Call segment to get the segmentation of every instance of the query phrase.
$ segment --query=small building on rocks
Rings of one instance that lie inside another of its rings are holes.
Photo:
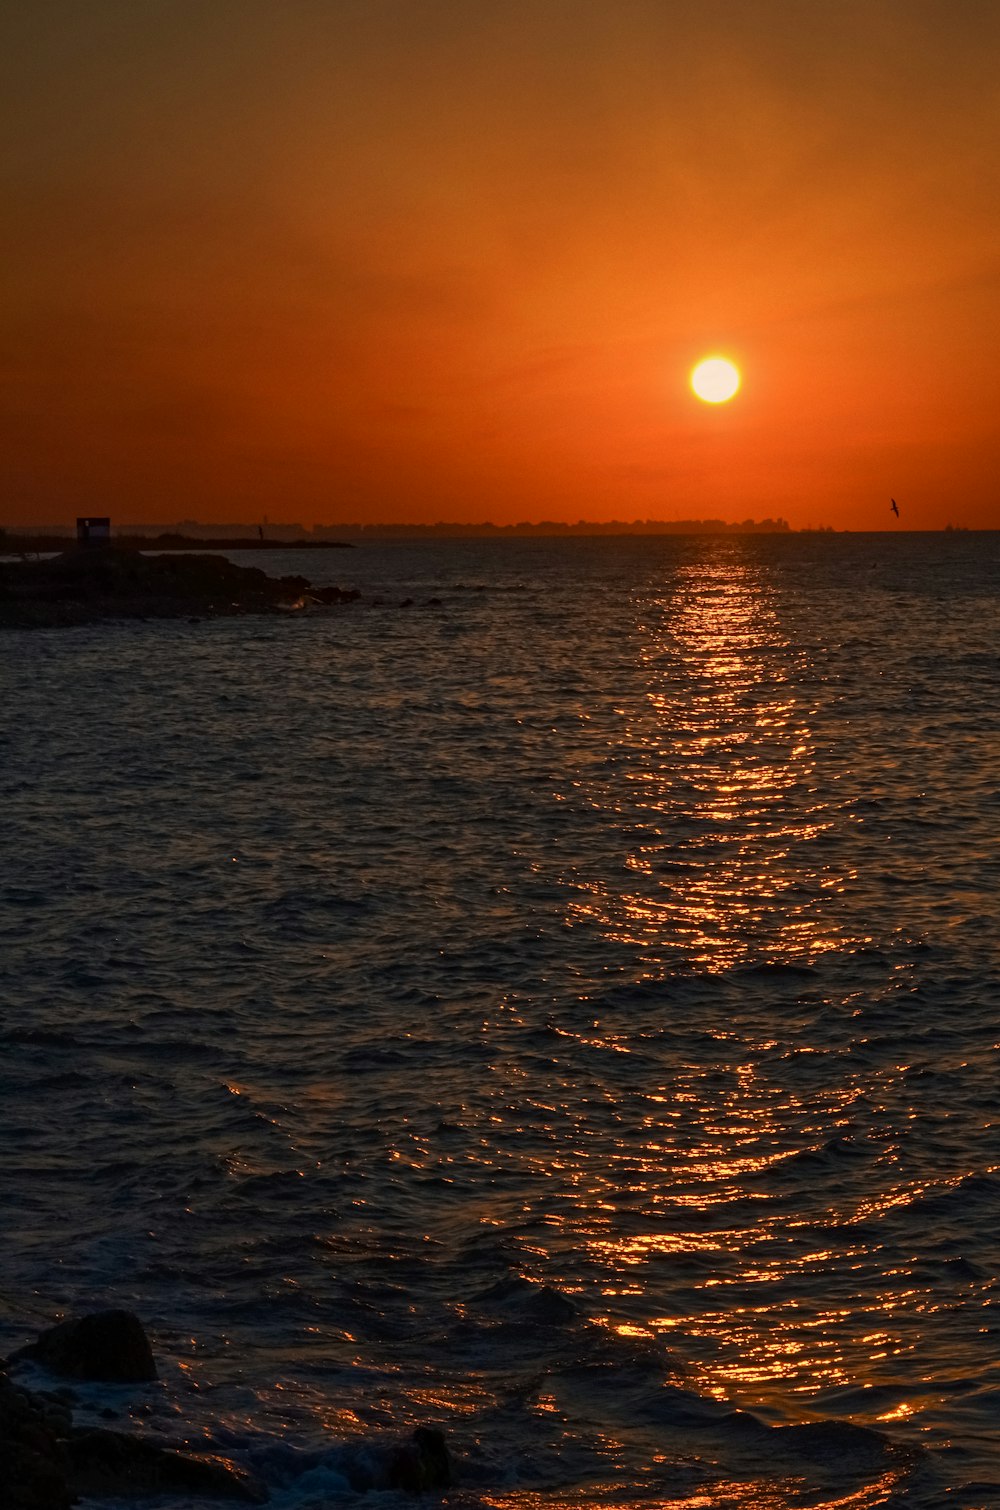
[[[111,535],[111,524],[110,517],[78,517],[76,521],[77,541],[80,546],[87,547],[106,545],[110,543]]]

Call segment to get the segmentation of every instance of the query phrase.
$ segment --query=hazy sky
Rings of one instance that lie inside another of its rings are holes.
[[[0,32],[4,228],[2,522],[58,521],[91,510],[122,520],[477,520],[786,516],[792,524],[890,528],[889,495],[899,499],[903,526],[1000,525],[1000,411],[996,371],[1000,299],[1000,6],[992,0],[227,0],[4,0]],[[740,363],[744,388],[729,405],[702,405],[687,387],[693,362],[717,351]]]

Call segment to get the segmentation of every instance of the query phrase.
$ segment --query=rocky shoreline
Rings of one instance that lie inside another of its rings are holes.
[[[237,565],[220,554],[196,553],[145,555],[134,549],[107,546],[69,550],[49,559],[0,561],[0,628],[54,628],[116,620],[159,618],[207,618],[299,611],[358,599],[360,592],[333,587],[314,588],[304,576],[269,577],[262,569]]]
[[[138,1319],[127,1311],[109,1311],[64,1322],[40,1334],[35,1342],[12,1353],[0,1375],[0,1459],[5,1464],[9,1510],[69,1510],[82,1495],[136,1496],[176,1492],[262,1505],[269,1498],[264,1488],[226,1459],[192,1454],[167,1444],[113,1430],[75,1427],[71,1411],[75,1398],[71,1386],[35,1391],[10,1381],[7,1370],[21,1361],[34,1361],[57,1379],[123,1384],[143,1383],[156,1379],[156,1367],[149,1341]]]
[[[34,1342],[14,1352],[0,1367],[0,1460],[4,1470],[5,1510],[69,1510],[84,1496],[139,1498],[154,1495],[175,1495],[259,1505],[269,1502],[267,1486],[228,1458],[121,1431],[73,1425],[74,1394],[70,1381],[141,1385],[157,1378],[154,1353],[139,1319],[129,1311],[113,1310],[67,1320],[41,1333]],[[454,1467],[442,1432],[419,1426],[389,1457],[384,1488],[411,1493],[442,1492],[455,1485]],[[53,1377],[53,1389],[30,1389],[11,1380],[8,1370],[22,1361],[38,1365]]]

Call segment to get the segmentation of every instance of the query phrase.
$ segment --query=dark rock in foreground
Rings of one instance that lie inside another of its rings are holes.
[[[102,1428],[74,1427],[64,1396],[31,1391],[13,1384],[0,1370],[0,1505],[5,1510],[69,1510],[82,1497],[143,1499],[177,1495],[179,1509],[193,1498],[212,1498],[264,1505],[270,1500],[266,1486],[226,1457],[189,1451],[145,1437]],[[64,1322],[42,1333],[35,1342],[14,1353],[11,1360],[28,1359],[73,1378],[111,1382],[144,1382],[156,1376],[150,1345],[139,1320],[127,1310],[100,1312]],[[378,1486],[416,1495],[441,1494],[457,1485],[453,1461],[443,1432],[435,1427],[419,1427],[393,1449]]]
[[[267,1489],[227,1459],[183,1451],[123,1432],[74,1427],[72,1415],[59,1398],[20,1388],[0,1373],[0,1463],[4,1480],[0,1502],[6,1510],[68,1510],[81,1495],[146,1496],[170,1493],[239,1500],[249,1504],[267,1504]],[[29,1359],[60,1375],[106,1383],[144,1383],[156,1378],[153,1350],[138,1318],[129,1311],[103,1311],[58,1324],[12,1355],[12,1360]]]
[[[452,1460],[443,1432],[437,1428],[417,1427],[409,1439],[395,1450],[389,1466],[389,1487],[413,1493],[440,1492],[455,1486],[456,1480]]]
[[[144,1439],[106,1430],[73,1431],[65,1447],[69,1480],[75,1492],[91,1496],[143,1496],[173,1494],[224,1498],[263,1505],[270,1498],[265,1488],[226,1459],[215,1457],[199,1457],[165,1447]]]
[[[197,616],[211,617],[270,612],[299,605],[310,584],[302,576],[270,577],[259,568],[239,566],[220,555],[193,553],[146,556],[135,550],[107,547],[68,551],[49,560],[0,562],[0,627],[58,627],[115,619]],[[325,590],[339,595],[338,588]]]
[[[68,1481],[61,1422],[56,1421],[44,1402],[0,1377],[0,1456],[4,1487],[4,1504],[7,1510],[68,1510],[75,1502],[76,1496]]]
[[[122,1310],[112,1310],[65,1321],[41,1333],[36,1341],[12,1355],[12,1361],[30,1359],[61,1375],[82,1380],[118,1383],[146,1382],[156,1378],[156,1367],[149,1341],[139,1320],[133,1313]]]
[[[265,1487],[224,1458],[191,1455],[141,1438],[111,1431],[73,1429],[67,1412],[44,1397],[17,1387],[0,1375],[0,1459],[3,1475],[2,1503],[5,1510],[70,1510],[81,1495],[139,1497],[166,1494],[219,1498],[254,1504],[265,1504],[269,1497]]]
[[[0,1464],[5,1483],[0,1499],[5,1510],[68,1510],[81,1495],[143,1497],[164,1494],[223,1498],[256,1504],[264,1504],[269,1496],[263,1486],[226,1459],[189,1453],[143,1438],[109,1430],[73,1428],[71,1411],[56,1397],[17,1387],[0,1373]],[[72,1379],[116,1383],[145,1383],[157,1377],[151,1346],[139,1319],[129,1311],[112,1310],[65,1321],[41,1333],[35,1342],[15,1352],[9,1361],[30,1360]]]

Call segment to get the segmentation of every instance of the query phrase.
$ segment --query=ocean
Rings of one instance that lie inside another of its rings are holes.
[[[443,1428],[460,1476],[451,1503],[508,1510],[649,1506],[670,1510],[932,1510],[1000,1507],[1000,918],[1000,534],[830,535],[418,541],[253,557],[253,564],[362,589],[361,602],[303,617],[121,623],[2,635],[0,958],[0,1354],[63,1315],[122,1305],[143,1318],[160,1364],[156,1385],[77,1388],[77,1420],[103,1420],[230,1456],[265,1480],[277,1510],[405,1504],[385,1483],[391,1445],[420,1424]]]

